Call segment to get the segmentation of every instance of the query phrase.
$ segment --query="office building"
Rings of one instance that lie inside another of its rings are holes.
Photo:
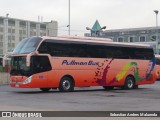
[[[5,17],[1,17],[0,15],[0,54],[6,54],[8,52],[12,52],[15,47],[22,39],[33,36],[57,36],[57,31],[58,25],[57,21],[46,22],[38,21],[39,22],[33,21],[23,20],[21,19],[11,18],[7,16]]]

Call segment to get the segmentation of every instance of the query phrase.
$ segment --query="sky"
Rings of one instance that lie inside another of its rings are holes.
[[[91,29],[96,20],[98,20],[101,26],[101,27],[106,26],[106,30],[117,29],[130,28],[147,27],[151,27],[156,26],[156,15],[153,10],[159,10],[160,12],[160,0],[70,0],[70,7],[71,13],[70,17],[71,21],[71,35],[83,36],[83,34],[88,32],[85,27],[90,27]],[[68,0],[0,0],[0,16],[6,16],[7,13],[9,13],[9,17],[34,21],[38,21],[38,16],[42,16],[43,18],[43,22],[48,22],[52,20],[54,20],[58,22],[58,34],[61,35],[68,35],[68,27],[67,29],[69,14],[68,13],[69,4]],[[158,22],[160,25],[160,18],[159,16]]]

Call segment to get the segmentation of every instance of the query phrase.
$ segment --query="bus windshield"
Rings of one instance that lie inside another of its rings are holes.
[[[49,60],[47,56],[32,56],[31,59],[31,66],[29,67],[26,66],[26,56],[15,56],[17,57],[12,57],[11,60],[11,69],[10,74],[14,76],[28,76],[28,77],[34,74],[43,72],[51,70],[51,65]]]
[[[25,76],[29,76],[30,72],[29,74],[30,70],[29,71],[30,68],[26,66],[26,57],[25,56],[21,56],[19,57],[15,57],[11,58],[11,69],[10,73],[13,75],[20,75]]]
[[[34,52],[42,39],[43,38],[37,37],[30,37],[32,38],[27,38],[22,40],[16,47],[13,52],[13,54],[18,54],[29,53]]]

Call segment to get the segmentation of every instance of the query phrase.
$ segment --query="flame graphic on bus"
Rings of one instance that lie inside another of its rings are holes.
[[[147,70],[146,71],[146,76],[141,78],[139,75],[139,70],[136,62],[131,62],[125,65],[122,69],[112,80],[107,83],[106,78],[108,73],[109,67],[110,69],[110,64],[112,63],[114,59],[111,59],[106,66],[103,72],[103,74],[101,78],[102,79],[97,79],[97,83],[101,84],[102,85],[112,85],[113,83],[118,82],[124,77],[129,70],[131,70],[131,68],[135,69],[133,70],[135,79],[136,81],[145,80],[149,78],[151,74],[152,70],[153,71],[155,64],[155,59],[150,60],[148,66]]]

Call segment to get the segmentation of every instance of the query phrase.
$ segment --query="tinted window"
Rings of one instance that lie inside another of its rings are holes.
[[[34,74],[47,71],[51,70],[51,65],[49,61],[49,58],[46,56],[32,56],[31,59],[31,63],[30,67],[27,67],[26,64],[26,57],[22,56],[17,57],[16,55],[16,57],[12,57],[11,60],[11,69],[10,74],[13,75],[17,75],[15,76],[19,75],[26,76],[28,77]]]
[[[31,68],[33,72],[32,71],[33,74],[36,73],[44,72],[52,70],[51,69],[51,65],[47,56],[32,56],[31,59]]]
[[[68,57],[80,57],[97,58],[109,58],[126,59],[145,59],[149,60],[153,58],[154,57],[153,53],[153,49],[151,48],[141,48],[123,47],[102,45],[98,45],[85,43],[86,44],[78,43],[68,43],[70,42],[63,43],[65,42],[64,40],[61,44],[59,40],[59,43],[52,40],[46,40],[41,44],[39,49],[37,50],[41,53],[46,53],[52,55],[50,56]]]
[[[52,42],[48,41],[44,41],[40,46],[41,47],[37,50],[41,53],[47,53],[51,55],[52,56],[67,57],[87,57],[86,50],[85,52],[86,46],[85,44],[81,44],[67,43],[55,43],[51,41]]]
[[[32,38],[27,38],[21,41],[16,47],[13,52],[13,54],[14,54],[29,53],[34,52],[39,44],[41,40],[41,38],[39,37],[30,37]]]

